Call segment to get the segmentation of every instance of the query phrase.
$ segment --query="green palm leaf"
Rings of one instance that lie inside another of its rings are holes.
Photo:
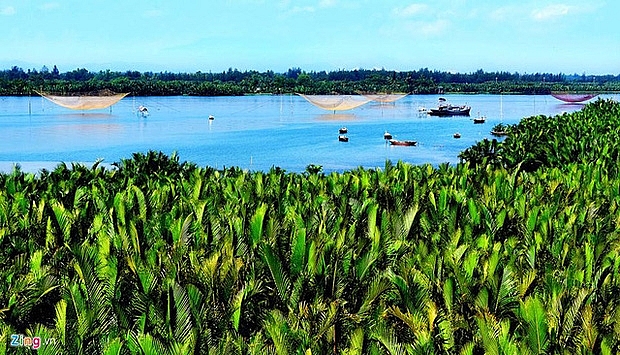
[[[528,297],[525,302],[521,302],[519,314],[526,324],[527,334],[526,341],[529,348],[534,354],[541,354],[545,352],[549,342],[547,321],[545,316],[546,312],[542,302],[536,297]]]
[[[106,355],[120,355],[122,354],[123,344],[122,340],[118,337],[110,340],[104,345],[103,350],[103,354]]]
[[[291,268],[290,272],[292,277],[295,277],[305,268],[306,252],[307,247],[306,242],[306,228],[299,228],[295,234],[294,232],[294,239],[292,247],[292,253],[290,262]]]
[[[262,253],[263,259],[267,265],[270,272],[276,288],[278,295],[283,303],[286,304],[288,299],[291,287],[291,283],[289,277],[285,274],[280,260],[273,252],[272,247],[266,244],[262,248]]]
[[[184,343],[192,343],[194,339],[193,332],[193,322],[190,299],[185,289],[178,284],[174,283],[171,287],[174,300],[174,338]]]
[[[267,206],[266,204],[262,204],[256,211],[252,218],[250,222],[250,232],[252,245],[252,249],[256,247],[263,236],[263,228]]]
[[[364,339],[365,338],[364,334],[364,330],[361,328],[356,328],[351,335],[350,340],[350,344],[348,349],[346,349],[346,353],[352,355],[361,355],[363,351]]]
[[[158,355],[165,354],[165,348],[161,342],[149,334],[145,334],[137,336],[137,342],[140,350],[143,355]]]

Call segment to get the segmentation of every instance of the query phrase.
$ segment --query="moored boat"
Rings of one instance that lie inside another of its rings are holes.
[[[341,127],[339,130],[339,134],[344,134],[348,133],[348,131],[347,127]]]
[[[143,117],[147,117],[149,114],[148,108],[144,106],[140,105],[138,108],[137,113]]]
[[[349,138],[347,136],[343,135],[339,135],[338,140],[341,142],[348,142]]]
[[[450,116],[469,116],[470,114],[471,107],[466,105],[453,105],[447,102],[445,98],[439,98],[438,107],[436,108],[432,108],[427,111],[429,115],[434,116],[439,116],[443,117]]]
[[[454,132],[453,138],[457,138],[455,139],[461,138],[461,134],[457,132],[455,134]]]
[[[405,140],[402,141],[394,139],[390,139],[389,142],[391,145],[402,146],[415,146],[417,145],[417,141]]]
[[[429,110],[428,114],[432,116],[439,116],[443,117],[450,116],[469,116],[471,108],[468,106],[452,106],[448,107],[443,107],[433,108]]]
[[[393,137],[391,133],[390,135],[390,133],[386,131],[384,134],[384,139],[387,140],[391,140]]]
[[[476,124],[480,124],[485,123],[486,119],[486,117],[482,116],[474,118],[473,119],[473,123]]]
[[[499,123],[493,127],[491,131],[490,130],[491,135],[499,137],[506,136],[509,134],[509,129],[510,129],[512,125],[506,125],[502,123]]]

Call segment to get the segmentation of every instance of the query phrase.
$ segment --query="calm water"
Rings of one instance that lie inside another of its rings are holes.
[[[177,151],[181,159],[215,167],[236,166],[253,170],[267,170],[275,165],[289,171],[303,171],[308,164],[322,165],[325,171],[352,169],[358,167],[383,167],[387,159],[394,161],[402,160],[416,164],[429,163],[458,162],[457,153],[484,138],[490,138],[489,130],[497,123],[517,123],[521,118],[537,114],[554,115],[581,109],[582,105],[566,105],[550,96],[499,95],[444,95],[452,104],[469,104],[472,108],[472,118],[481,115],[488,117],[485,124],[473,124],[470,117],[437,118],[418,114],[418,107],[435,107],[439,95],[411,95],[391,104],[370,103],[353,110],[335,113],[318,109],[299,96],[189,97],[127,97],[110,109],[95,111],[72,111],[58,106],[40,97],[0,97],[0,171],[9,171],[16,162],[25,170],[35,172],[42,168],[52,168],[61,161],[90,164],[100,158],[107,164],[131,157],[132,152],[162,151],[168,154]],[[397,139],[419,141],[417,147],[395,147],[386,145],[382,135],[388,130]],[[344,125],[348,128],[349,143],[338,142],[338,129]],[[151,114],[146,118],[138,117],[135,112],[139,105],[147,106]],[[456,132],[462,133],[461,140],[451,137]],[[212,121],[207,119],[210,114],[216,118]]]

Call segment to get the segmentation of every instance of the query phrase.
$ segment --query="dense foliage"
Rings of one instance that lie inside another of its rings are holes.
[[[164,72],[160,73],[131,71],[122,72],[104,71],[94,73],[82,68],[61,74],[55,65],[52,71],[45,67],[38,71],[34,69],[25,71],[17,66],[0,72],[0,95],[32,95],[35,90],[62,93],[88,92],[106,89],[118,92],[129,92],[135,95],[153,96],[162,95],[199,95],[206,96],[256,94],[263,93],[276,94],[293,93],[316,94],[355,94],[361,92],[399,92],[425,94],[436,93],[493,93],[548,94],[552,91],[608,92],[620,92],[620,76],[606,75],[592,76],[539,73],[529,74],[478,71],[466,74],[454,73],[423,69],[411,71],[365,70],[314,71],[306,72],[298,68],[293,68],[284,73],[230,70],[219,73],[174,73]]]
[[[506,155],[452,166],[416,166],[386,163],[385,169],[324,174],[314,165],[301,175],[275,168],[268,172],[249,172],[234,168],[220,171],[179,162],[178,156],[152,152],[121,161],[115,169],[61,165],[38,176],[17,170],[0,176],[0,351],[9,349],[8,335],[16,333],[56,340],[38,350],[45,354],[578,354],[614,354],[620,351],[620,181],[610,163],[617,163],[619,146],[614,134],[601,134],[605,125],[616,125],[620,118],[619,103],[599,100],[577,113],[551,118],[525,118],[504,142],[487,143]],[[529,169],[519,168],[531,158],[519,150],[522,146],[535,152],[542,143],[549,157]],[[588,134],[588,147],[551,143],[549,131],[560,129],[566,143]],[[523,162],[511,160],[521,154]]]
[[[573,162],[599,165],[612,176],[617,176],[620,163],[620,130],[620,107],[616,101],[600,99],[587,105],[581,110],[570,114],[566,113],[555,116],[540,115],[526,118],[516,125],[505,126],[510,134],[501,145],[495,141],[484,140],[461,153],[462,160],[472,163],[480,163],[486,157],[485,163],[512,168],[518,166],[527,171],[533,171],[542,166],[551,167],[561,167]]]

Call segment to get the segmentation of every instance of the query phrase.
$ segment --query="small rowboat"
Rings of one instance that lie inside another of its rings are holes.
[[[417,141],[413,141],[407,140],[402,141],[393,139],[390,139],[389,141],[391,145],[402,146],[415,146],[417,145]]]
[[[138,108],[138,109],[137,113],[143,117],[147,117],[149,114],[148,108],[144,106],[140,105]]]

